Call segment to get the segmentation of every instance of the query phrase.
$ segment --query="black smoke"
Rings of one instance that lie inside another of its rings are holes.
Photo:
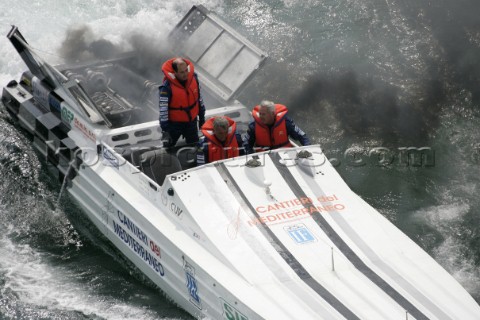
[[[446,101],[445,89],[439,81],[432,80],[427,83],[412,97],[406,97],[399,88],[380,80],[364,75],[360,75],[351,70],[346,70],[330,74],[318,74],[308,78],[303,88],[289,98],[288,103],[294,111],[317,117],[319,124],[327,127],[328,123],[322,123],[322,118],[330,119],[333,117],[346,134],[356,135],[362,137],[377,135],[395,140],[407,140],[426,141],[428,137],[428,128],[435,127],[438,122],[438,108]]]
[[[62,57],[64,57],[66,63],[78,63],[96,59],[107,59],[110,57],[114,57],[124,50],[120,47],[115,45],[109,41],[104,39],[96,39],[92,29],[87,26],[78,26],[80,27],[71,28],[67,30],[64,40],[60,48],[60,53]]]
[[[132,59],[126,60],[126,67],[134,70],[141,76],[153,81],[163,78],[160,71],[162,63],[167,59],[170,58],[169,53],[171,49],[167,41],[155,41],[151,38],[143,34],[137,33],[132,33],[123,35],[124,43],[116,44],[95,34],[89,26],[84,25],[70,28],[66,31],[65,38],[62,43],[60,49],[60,53],[67,64],[78,63],[83,63],[98,60],[109,60],[114,59],[126,54],[131,55]]]
[[[329,43],[334,44],[339,40],[360,44],[358,52],[344,52],[311,40],[323,37],[322,31],[305,29],[304,32],[311,32],[310,37],[303,39],[296,37],[290,39],[289,47],[297,49],[291,55],[282,57],[282,62],[268,64],[248,89],[246,97],[252,107],[263,99],[267,99],[286,104],[299,123],[310,132],[321,131],[329,126],[342,129],[339,134],[353,137],[387,139],[397,143],[417,143],[428,142],[441,124],[442,115],[449,114],[452,110],[462,117],[480,116],[480,20],[478,16],[478,1],[466,0],[461,3],[449,0],[433,1],[403,1],[393,4],[403,18],[402,22],[423,39],[412,39],[401,29],[396,28],[398,21],[393,21],[387,10],[383,12],[383,6],[377,8],[380,18],[370,24],[367,20],[359,22],[358,30],[328,34]],[[382,54],[375,55],[375,50],[380,46],[374,41],[381,41],[387,52],[387,60],[373,63],[365,57],[364,52],[371,52],[377,58],[383,58]],[[304,48],[319,47],[324,49],[313,57]],[[313,60],[318,66],[312,75],[311,64],[303,65],[303,61]],[[392,70],[382,66],[393,62],[396,74],[384,75]],[[416,52],[416,68],[411,67],[410,53]],[[387,33],[378,29],[379,21],[390,27]],[[412,51],[403,54],[402,49],[407,40]],[[348,28],[349,22],[340,18],[332,23],[344,23]],[[374,37],[369,39],[367,31]]]
[[[136,109],[127,115],[110,119],[114,127],[154,120],[158,119],[158,86],[163,82],[162,64],[171,57],[171,49],[167,40],[157,41],[142,33],[135,33],[123,34],[123,43],[114,43],[94,33],[89,26],[80,26],[67,30],[59,52],[64,58],[66,63],[62,68],[66,75],[81,82],[91,97],[100,96],[96,93],[105,91],[106,87],[128,101]],[[110,109],[120,110],[114,102],[100,98],[100,104],[108,105]],[[131,109],[132,107],[123,106],[122,109]],[[137,108],[143,112],[136,112]],[[98,65],[101,69],[96,69]]]
[[[464,0],[460,2],[447,0],[442,0],[433,2],[421,2],[415,3],[406,8],[409,15],[416,15],[420,12],[424,12],[426,21],[438,46],[438,50],[439,58],[430,60],[438,73],[432,75],[437,75],[439,79],[445,80],[454,89],[466,89],[470,94],[467,98],[473,103],[470,105],[478,109],[480,105],[480,21],[478,14],[480,7],[478,1],[472,0]]]

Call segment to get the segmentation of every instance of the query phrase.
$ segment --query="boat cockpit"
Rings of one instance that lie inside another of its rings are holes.
[[[156,177],[194,166],[197,146],[187,145],[181,138],[174,148],[164,148],[159,124],[158,89],[163,80],[161,64],[173,56],[183,56],[193,62],[200,82],[201,94],[207,109],[206,118],[224,114],[235,120],[240,133],[246,130],[252,118],[249,110],[235,99],[249,80],[265,62],[267,55],[234,30],[213,13],[201,6],[194,6],[170,33],[167,42],[173,44],[171,50],[159,50],[158,56],[147,63],[139,52],[129,52],[108,60],[71,64],[54,67],[45,62],[34,49],[30,47],[16,27],[12,28],[8,37],[29,68],[22,76],[19,85],[33,96],[32,103],[55,117],[68,128],[75,127],[92,142],[98,146],[105,145],[112,149],[130,163],[139,168],[161,185],[164,179]],[[7,88],[6,99],[9,94]],[[12,88],[18,85],[13,83]]]

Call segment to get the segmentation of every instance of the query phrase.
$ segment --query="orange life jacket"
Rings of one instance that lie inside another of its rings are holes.
[[[208,119],[202,127],[201,130],[208,143],[208,161],[211,162],[224,159],[231,158],[238,156],[239,154],[238,144],[235,133],[236,133],[236,123],[230,118],[225,116],[229,123],[228,131],[226,139],[223,143],[216,138],[213,132],[213,124],[215,117]]]
[[[288,110],[286,106],[279,104],[275,104],[275,120],[272,126],[265,125],[260,122],[259,113],[260,106],[258,105],[254,107],[253,112],[253,117],[255,121],[255,146],[266,149],[275,149],[285,147],[290,147],[292,146],[289,140],[285,119]]]
[[[172,94],[169,102],[168,115],[169,121],[178,122],[191,122],[199,115],[199,88],[198,83],[194,74],[194,66],[189,60],[184,59],[188,66],[188,78],[184,87],[176,78],[172,63],[177,58],[173,58],[163,63],[162,70],[164,74],[164,79],[169,82]]]

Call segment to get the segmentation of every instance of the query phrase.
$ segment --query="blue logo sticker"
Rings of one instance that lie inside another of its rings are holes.
[[[198,293],[198,288],[195,275],[195,270],[188,262],[184,261],[184,267],[186,278],[186,286],[188,291],[190,295],[190,302],[192,302],[197,308],[202,309],[201,305],[201,301],[200,297]]]
[[[288,226],[284,228],[285,230],[296,243],[301,244],[312,242],[317,240],[316,239],[306,226],[303,224],[296,224],[298,225]]]
[[[55,109],[56,111],[61,112],[61,101],[56,98],[51,92],[48,96],[48,101],[49,105]]]

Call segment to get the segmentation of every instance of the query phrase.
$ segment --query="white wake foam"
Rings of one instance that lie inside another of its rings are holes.
[[[0,273],[4,275],[4,285],[0,290],[4,292],[14,292],[21,304],[38,309],[46,309],[53,312],[63,311],[70,312],[78,312],[93,317],[100,317],[106,319],[158,319],[158,314],[146,308],[133,306],[108,296],[103,296],[97,293],[95,289],[74,281],[75,274],[70,274],[59,266],[53,266],[48,263],[45,255],[33,249],[27,244],[17,244],[4,237],[0,242],[0,256],[9,258],[0,260]]]

